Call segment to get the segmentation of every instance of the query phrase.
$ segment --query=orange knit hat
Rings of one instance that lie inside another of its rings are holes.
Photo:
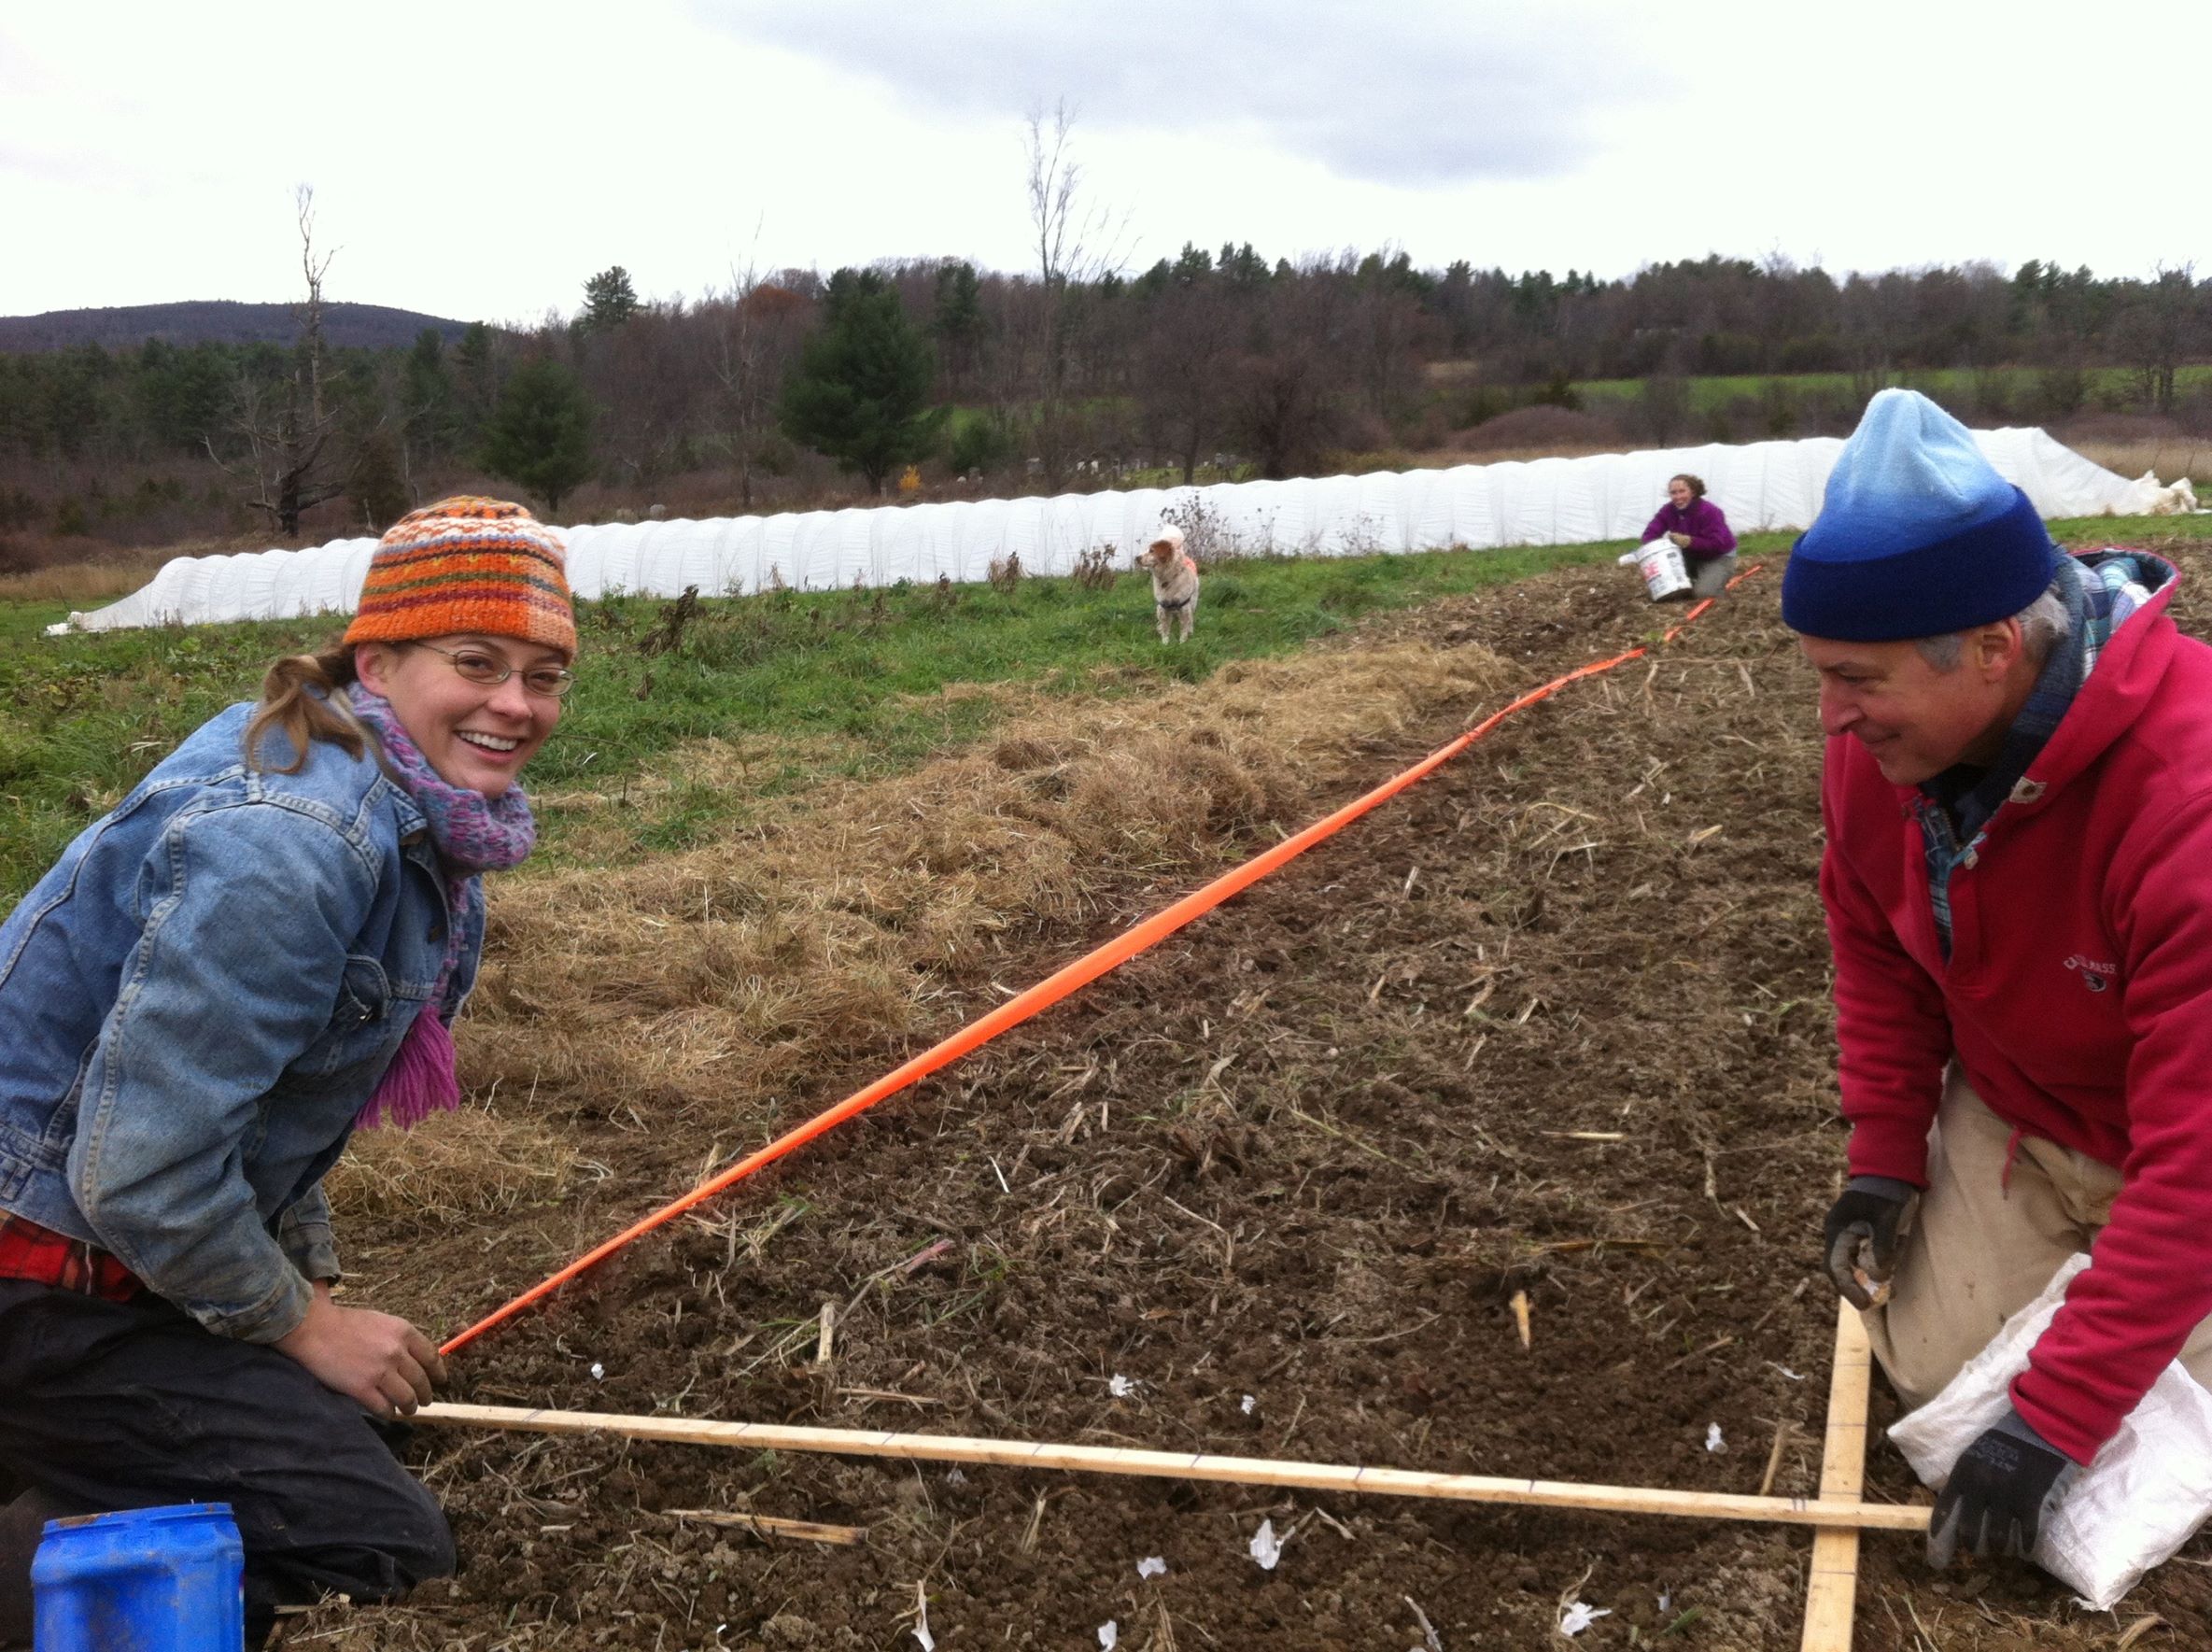
[[[469,632],[513,638],[554,647],[574,656],[576,642],[571,595],[565,574],[565,548],[559,535],[515,503],[462,495],[408,513],[384,534],[368,571],[356,614],[342,642],[410,641]]]

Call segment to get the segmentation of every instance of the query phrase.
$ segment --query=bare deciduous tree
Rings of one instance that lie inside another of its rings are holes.
[[[345,470],[332,445],[341,423],[341,409],[326,404],[324,386],[326,353],[323,336],[323,281],[335,252],[317,256],[314,244],[314,191],[303,183],[295,190],[295,207],[306,295],[297,311],[299,329],[289,373],[273,387],[242,375],[236,389],[232,430],[244,441],[244,462],[252,489],[243,496],[245,502],[268,515],[285,538],[298,537],[303,513],[344,492]],[[230,475],[241,475],[241,466],[223,460],[211,436],[204,439],[209,457]]]
[[[1136,370],[1137,393],[1152,440],[1174,455],[1181,469],[1183,483],[1192,483],[1200,454],[1221,436],[1225,409],[1233,395],[1232,376],[1241,331],[1236,306],[1211,273],[1176,280],[1160,295],[1140,343]]]
[[[1371,413],[1385,419],[1400,416],[1417,400],[1421,388],[1419,362],[1431,353],[1438,330],[1423,307],[1421,280],[1402,249],[1389,248],[1357,259],[1348,251],[1338,260],[1337,278],[1353,289],[1351,323],[1364,399]]]
[[[1341,440],[1346,429],[1346,405],[1359,381],[1347,285],[1330,278],[1326,262],[1298,271],[1296,278],[1273,280],[1257,317],[1252,346],[1240,361],[1230,425],[1264,478],[1278,479],[1312,473]]]
[[[754,473],[763,443],[774,431],[776,398],[804,327],[809,304],[797,292],[759,276],[755,257],[750,253],[742,266],[732,265],[730,286],[702,307],[712,328],[710,345],[712,372],[721,390],[721,439],[738,480],[741,510],[751,511],[754,501]]]
[[[2175,411],[2177,368],[2190,358],[2194,342],[2195,281],[2193,261],[2172,267],[2161,261],[2149,282],[2130,283],[2132,290],[2122,305],[2116,329],[2117,340],[2133,365],[2137,389],[2146,407],[2167,417]]]
[[[1120,274],[1128,216],[1117,219],[1104,204],[1085,201],[1081,186],[1083,169],[1074,157],[1072,136],[1077,112],[1063,99],[1048,113],[1040,106],[1030,111],[1026,124],[1026,193],[1038,272],[1036,333],[1039,394],[1036,404],[1038,455],[1049,481],[1059,482],[1073,458],[1070,366],[1084,300],[1106,275]]]
[[[618,326],[596,332],[580,369],[596,408],[597,445],[615,476],[633,486],[650,485],[692,464],[692,449],[705,428],[715,389],[712,360],[700,347],[698,324],[679,297],[641,306]]]

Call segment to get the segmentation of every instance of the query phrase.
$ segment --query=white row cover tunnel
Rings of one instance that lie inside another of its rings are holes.
[[[1665,498],[1665,482],[1680,471],[1699,474],[1738,533],[1808,527],[1843,442],[1816,438],[1321,478],[689,520],[568,527],[571,587],[582,598],[617,593],[673,596],[693,586],[704,596],[744,595],[782,584],[804,589],[984,580],[993,563],[1017,555],[1029,574],[1065,574],[1084,554],[1106,548],[1123,566],[1168,516],[1186,527],[1199,553],[1339,556],[1634,540]],[[377,541],[359,537],[314,547],[172,560],[148,586],[105,609],[75,615],[56,631],[347,614],[353,609]],[[2142,514],[2175,508],[2176,490],[2118,477],[2033,428],[1976,433],[1995,469],[2022,487],[2045,517]]]

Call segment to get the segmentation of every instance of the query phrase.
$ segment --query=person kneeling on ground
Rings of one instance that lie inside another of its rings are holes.
[[[0,1514],[0,1645],[30,1641],[30,1565],[47,1518],[192,1502],[229,1503],[243,1536],[248,1636],[258,1645],[279,1607],[333,1593],[383,1602],[456,1568],[452,1537],[437,1503],[393,1456],[397,1428],[444,1376],[432,1345],[405,1320],[333,1301],[340,1270],[321,1181],[356,1127],[413,1124],[459,1100],[449,1025],[473,983],[485,932],[481,873],[515,865],[532,847],[535,826],[515,777],[557,722],[576,642],[560,540],[516,505],[455,498],[406,516],[383,537],[341,651],[275,662],[258,705],[234,705],[195,731],[113,811],[86,829],[0,925],[0,1476],[21,1491]]]
[[[2212,648],[2180,635],[2167,611],[2179,579],[2172,565],[2141,552],[2061,553],[2025,496],[1995,474],[1965,430],[1923,396],[1892,389],[1875,397],[1831,474],[1822,513],[1796,544],[1783,580],[1782,614],[1820,678],[1825,837],[1821,890],[1834,953],[1840,1094],[1851,1129],[1848,1185],[1825,1219],[1826,1270],[1865,1318],[1875,1353],[1908,1408],[1928,1402],[2078,1250],[2094,1250],[2010,1391],[2012,1410],[1965,1451],[1936,1505],[1927,1551],[1939,1567],[1960,1550],[2029,1556],[2047,1514],[2177,1356],[2201,1383],[2212,1377]]]
[[[1668,481],[1669,503],[1662,505],[1642,532],[1643,544],[1664,538],[1681,549],[1691,583],[1684,600],[1723,595],[1737,568],[1737,542],[1721,510],[1706,497],[1706,484],[1698,476],[1680,473]]]

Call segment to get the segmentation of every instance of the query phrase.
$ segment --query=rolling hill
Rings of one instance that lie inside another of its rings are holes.
[[[105,308],[52,311],[35,316],[0,318],[0,354],[56,351],[92,343],[110,351],[132,349],[155,337],[176,345],[271,343],[289,344],[295,338],[298,324],[293,304],[193,300],[180,303]],[[468,323],[382,305],[331,302],[324,307],[326,338],[332,346],[375,349],[410,345],[425,329],[435,329],[450,339],[460,336]]]

